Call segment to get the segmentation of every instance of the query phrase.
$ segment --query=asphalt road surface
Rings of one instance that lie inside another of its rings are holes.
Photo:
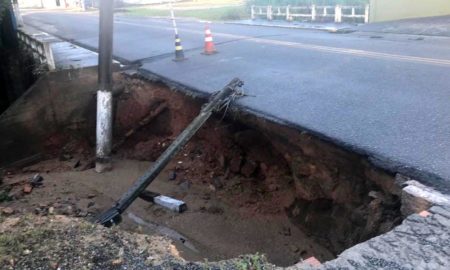
[[[245,89],[248,96],[237,101],[236,106],[264,117],[305,130],[369,157],[377,165],[395,172],[400,172],[413,177],[446,193],[450,193],[450,37],[358,32],[347,34],[335,34],[318,31],[213,23],[211,27],[218,53],[209,57],[201,54],[204,35],[204,23],[191,21],[178,21],[180,34],[188,61],[173,62],[174,40],[170,20],[115,16],[114,52],[115,58],[124,63],[143,64],[139,70],[144,74],[155,74],[168,81],[178,83],[194,91],[205,94],[219,90],[235,76],[245,81]],[[25,23],[88,48],[96,49],[98,45],[98,16],[94,14],[51,12],[35,12],[24,15]]]

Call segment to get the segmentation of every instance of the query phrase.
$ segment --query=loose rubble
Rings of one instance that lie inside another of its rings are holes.
[[[175,269],[251,269],[241,267],[254,265],[255,269],[270,269],[275,268],[266,262],[263,256],[257,255],[245,256],[232,260],[214,263],[192,263],[184,261],[179,255],[169,239],[159,236],[153,236],[129,233],[119,229],[110,229],[78,219],[60,215],[41,217],[26,215],[19,217],[2,219],[0,225],[0,261],[1,269],[20,269],[24,270],[51,269]]]

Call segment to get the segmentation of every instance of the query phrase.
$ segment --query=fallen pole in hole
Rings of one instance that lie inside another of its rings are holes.
[[[203,106],[199,114],[190,124],[172,143],[162,154],[143,176],[141,176],[125,194],[121,198],[114,206],[99,216],[96,222],[108,227],[121,222],[121,215],[159,174],[170,161],[193,136],[199,129],[209,118],[213,112],[222,109],[223,106],[228,104],[233,95],[234,96],[241,94],[239,89],[244,83],[240,80],[235,78],[219,92],[212,96],[211,100]]]

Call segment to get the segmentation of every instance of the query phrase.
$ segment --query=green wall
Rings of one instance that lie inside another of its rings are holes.
[[[450,0],[370,0],[370,22],[376,22],[394,20],[409,18],[426,17],[433,16],[450,15]]]

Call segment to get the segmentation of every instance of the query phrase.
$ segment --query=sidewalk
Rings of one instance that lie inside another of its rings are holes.
[[[247,19],[249,20],[230,21],[225,23],[232,24],[260,26],[287,28],[299,29],[318,30],[331,32],[335,32],[344,33],[353,32],[357,30],[357,25],[353,24],[345,23],[327,23],[313,22],[315,23],[309,22],[298,22],[300,21],[291,22],[280,20],[275,20],[271,21],[259,19],[255,20]]]
[[[393,21],[375,23],[363,24],[337,23],[303,22],[291,22],[280,20],[276,20],[270,21],[261,19],[253,20],[230,21],[225,23],[233,24],[261,26],[301,29],[318,30],[341,33],[358,32],[390,33],[395,34],[423,35],[432,36],[443,36],[450,37],[450,15],[444,16],[422,18],[408,19]]]
[[[356,30],[363,32],[375,32],[384,33],[405,34],[418,35],[439,36],[443,36],[450,37],[450,15],[446,16],[430,17],[424,18],[406,19],[402,20],[394,21],[383,22],[360,25]]]

